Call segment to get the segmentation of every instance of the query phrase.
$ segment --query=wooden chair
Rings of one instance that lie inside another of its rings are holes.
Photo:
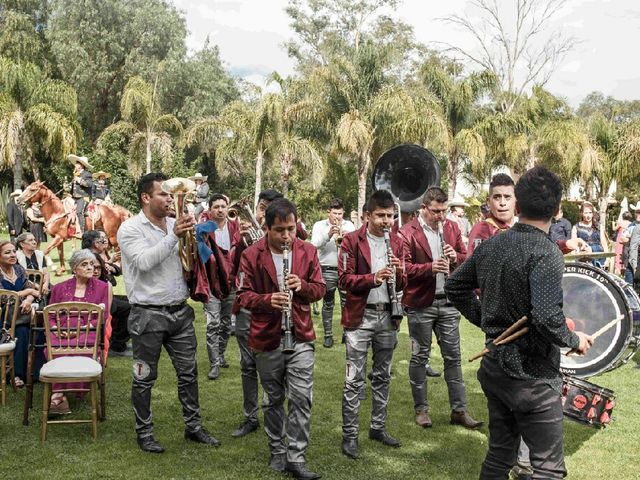
[[[9,290],[0,289],[0,324],[2,324],[3,328],[7,328],[12,338],[15,338],[15,328],[17,319],[19,312],[20,298],[17,292]],[[6,381],[7,375],[10,374],[10,382],[15,392],[16,390],[14,378],[15,374],[14,361],[14,352],[16,344],[15,339],[11,342],[0,345],[0,371],[1,379],[0,384],[1,394],[0,392],[2,406],[6,406],[6,392],[7,388]]]
[[[73,423],[91,423],[93,439],[97,438],[98,403],[97,398],[97,390],[103,372],[99,350],[100,336],[104,320],[104,310],[102,306],[84,302],[64,302],[46,306],[43,312],[47,350],[47,361],[40,371],[40,381],[44,384],[41,441],[46,441],[48,424]],[[91,399],[91,419],[48,420],[53,383],[90,383],[89,390],[82,386],[65,387],[61,392],[76,391],[89,391]]]
[[[26,275],[29,281],[33,283],[34,287],[38,289],[38,291],[42,292],[42,286],[44,279],[44,274],[42,271],[34,269],[26,269]]]

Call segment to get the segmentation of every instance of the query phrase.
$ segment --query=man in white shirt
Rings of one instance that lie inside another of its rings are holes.
[[[150,173],[139,179],[137,191],[141,209],[140,213],[124,222],[120,228],[117,236],[122,255],[122,265],[127,294],[132,307],[129,319],[129,327],[133,348],[133,368],[132,401],[135,412],[137,440],[142,451],[161,454],[165,449],[154,439],[151,407],[151,391],[157,377],[157,366],[163,344],[169,355],[178,376],[178,394],[182,407],[185,424],[185,439],[218,447],[220,443],[202,427],[198,396],[196,353],[197,341],[193,324],[195,311],[187,304],[189,293],[183,274],[179,253],[178,239],[195,226],[193,216],[185,215],[176,220],[168,217],[173,200],[172,196],[161,189],[161,183],[167,178],[159,173]]]
[[[327,219],[316,222],[313,227],[311,242],[317,249],[323,278],[326,284],[327,291],[323,299],[322,318],[324,333],[324,347],[329,348],[333,347],[332,323],[336,290],[338,283],[338,251],[344,235],[355,230],[353,223],[344,219],[344,207],[341,199],[335,197],[329,204]],[[341,310],[344,306],[346,297],[344,291],[339,290]]]

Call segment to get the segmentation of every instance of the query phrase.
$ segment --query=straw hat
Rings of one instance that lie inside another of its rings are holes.
[[[188,177],[189,179],[194,181],[199,180],[203,181],[203,182],[207,181],[208,176],[204,176],[199,172],[197,172],[194,176]]]
[[[22,189],[15,189],[10,195],[10,197],[16,197],[22,195],[23,192]]]
[[[458,198],[455,198],[451,201],[448,204],[449,207],[465,207],[463,208],[469,207],[469,204],[465,202],[462,198],[456,197]]]
[[[93,179],[99,179],[100,177],[104,177],[107,179],[111,177],[111,174],[107,172],[100,170],[92,175]]]
[[[74,155],[75,154],[69,154],[68,156],[68,160],[72,162],[73,164],[80,163],[86,169],[92,169],[93,167],[89,164],[88,159],[87,157]]]

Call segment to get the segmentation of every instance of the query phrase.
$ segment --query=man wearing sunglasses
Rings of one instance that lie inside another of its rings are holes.
[[[444,291],[445,277],[466,259],[466,251],[458,225],[453,221],[446,219],[448,196],[440,187],[431,187],[426,191],[418,216],[402,228],[404,239],[405,267],[407,274],[407,285],[404,291],[403,302],[407,311],[409,332],[411,339],[412,355],[409,365],[409,377],[414,402],[415,420],[418,425],[424,428],[432,427],[427,396],[427,372],[433,331],[438,341],[444,362],[444,375],[447,385],[451,410],[450,423],[461,425],[469,429],[476,429],[483,424],[475,420],[468,414],[464,381],[462,376],[459,326],[460,314],[447,299]]]

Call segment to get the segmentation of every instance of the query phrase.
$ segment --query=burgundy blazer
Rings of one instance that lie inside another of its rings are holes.
[[[265,237],[243,251],[237,278],[238,289],[237,300],[239,306],[251,311],[251,321],[248,344],[253,350],[262,352],[276,350],[280,345],[282,333],[282,312],[270,306],[272,293],[279,291],[275,266]],[[290,272],[299,276],[302,284],[300,291],[294,292],[292,306],[292,318],[295,336],[298,341],[304,342],[313,341],[315,337],[311,315],[310,304],[321,299],[326,291],[315,247],[309,243],[296,239],[292,244],[293,263]]]
[[[342,312],[341,325],[346,328],[356,328],[361,324],[370,290],[379,286],[375,283],[374,275],[371,271],[371,254],[366,232],[366,224],[359,229],[344,236],[338,258],[339,288],[346,291],[347,296],[345,306]],[[397,258],[403,259],[403,248],[401,236],[392,234],[391,239],[392,251]],[[396,279],[396,291],[401,293],[406,283],[406,274],[398,269]]]
[[[403,297],[403,303],[406,307],[415,308],[425,308],[432,305],[435,293],[436,278],[432,271],[433,256],[429,244],[423,229],[417,217],[403,227],[401,231],[404,239],[404,259],[407,276],[407,284]],[[456,266],[461,264],[466,259],[466,251],[458,225],[454,222],[446,219],[443,226],[443,235],[445,243],[453,247],[457,254]]]

